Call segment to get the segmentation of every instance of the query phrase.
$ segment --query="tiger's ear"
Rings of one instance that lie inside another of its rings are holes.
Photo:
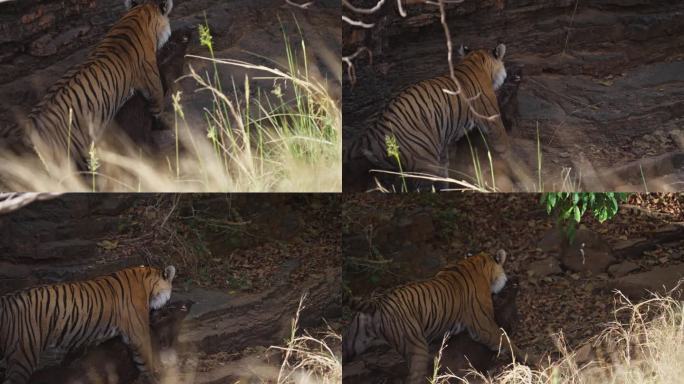
[[[159,0],[158,3],[160,9],[162,14],[166,16],[170,13],[172,8],[173,8],[173,1],[171,0]]]
[[[502,60],[505,54],[506,48],[506,46],[502,43],[498,45],[497,46],[493,51],[493,55],[496,59],[501,60]]]
[[[126,9],[131,9],[131,8],[141,4],[141,0],[124,0],[124,4]]]
[[[470,51],[469,47],[462,44],[461,44],[458,50],[458,54],[460,58],[464,58]]]
[[[167,267],[166,267],[163,273],[163,277],[165,280],[172,281],[175,276],[176,270],[174,266],[169,266]]]
[[[495,260],[498,264],[503,265],[505,262],[507,255],[506,251],[502,249],[499,249],[496,254]]]

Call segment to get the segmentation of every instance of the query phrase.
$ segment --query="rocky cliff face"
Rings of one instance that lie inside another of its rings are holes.
[[[491,49],[500,41],[508,46],[505,60],[509,77],[499,95],[505,125],[514,140],[514,153],[520,161],[517,180],[501,180],[497,185],[504,189],[537,189],[537,141],[541,144],[543,158],[541,165],[545,189],[562,187],[561,172],[568,167],[575,187],[598,189],[643,188],[639,165],[640,163],[648,189],[676,189],[675,183],[684,177],[682,169],[682,131],[684,84],[682,80],[684,37],[684,3],[671,1],[615,0],[580,2],[569,0],[543,1],[512,1],[490,0],[447,5],[447,21],[455,45],[464,43],[470,47]],[[371,30],[344,25],[344,55],[350,55],[360,47],[367,47],[373,54],[372,66],[363,53],[354,61],[357,79],[354,85],[345,77],[343,101],[345,141],[351,140],[374,121],[375,115],[403,88],[418,81],[447,73],[447,49],[437,7],[423,4],[406,6],[406,18],[401,17],[392,2],[373,15],[359,16],[345,8],[345,15],[376,25]],[[452,168],[471,174],[472,162],[467,143],[454,146],[451,158]],[[373,1],[355,1],[355,5],[372,5]]]

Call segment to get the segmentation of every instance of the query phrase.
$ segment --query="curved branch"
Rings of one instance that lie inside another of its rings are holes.
[[[0,193],[0,214],[5,214],[19,209],[36,201],[48,200],[56,197],[60,195],[60,193]]]

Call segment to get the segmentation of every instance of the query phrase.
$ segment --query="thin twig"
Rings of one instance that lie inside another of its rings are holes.
[[[371,67],[373,58],[372,53],[367,47],[360,47],[351,55],[342,57],[342,61],[347,65],[347,71],[352,87],[356,81],[355,68],[352,61],[362,53],[367,51],[369,58],[370,63]]]
[[[373,23],[365,23],[361,21],[355,20],[353,20],[348,17],[343,15],[342,18],[343,21],[353,26],[356,26],[369,29],[370,28],[372,28],[376,25]]]
[[[286,0],[286,3],[293,6],[303,9],[309,9],[307,8],[314,4],[314,1],[310,1],[305,3],[301,3],[301,4],[294,2],[290,0]]]

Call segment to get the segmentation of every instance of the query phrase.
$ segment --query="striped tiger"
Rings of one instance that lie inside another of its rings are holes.
[[[59,359],[69,351],[84,345],[97,343],[119,335],[134,353],[136,364],[141,371],[150,371],[154,375],[159,364],[152,353],[149,320],[149,309],[159,309],[167,303],[171,296],[172,282],[176,271],[172,265],[162,271],[156,268],[140,266],[121,270],[106,276],[84,281],[41,286],[15,292],[0,297],[0,354],[7,366],[4,384],[24,384],[35,370],[41,366],[41,357],[54,356]]]
[[[505,154],[509,148],[509,139],[501,119],[495,92],[507,78],[503,60],[506,48],[504,44],[499,44],[491,53],[484,50],[468,51],[463,46],[458,50],[462,60],[454,66],[454,73],[461,87],[461,94],[455,95],[457,88],[450,75],[424,80],[405,89],[389,103],[374,125],[353,142],[345,154],[345,162],[350,163],[365,157],[373,166],[383,170],[400,171],[395,158],[387,155],[387,138],[394,138],[398,146],[401,170],[405,172],[416,172],[448,178],[448,145],[460,139],[473,128],[478,127],[492,139],[490,145],[496,153]]]
[[[403,355],[409,367],[408,384],[425,383],[431,358],[428,347],[431,342],[442,339],[447,332],[452,336],[466,329],[472,338],[495,351],[499,349],[501,339],[502,351],[507,352],[511,348],[517,359],[525,360],[521,351],[505,338],[495,320],[491,294],[500,292],[508,280],[503,268],[507,253],[500,249],[494,258],[486,253],[481,253],[446,267],[430,279],[398,287],[385,294],[370,299],[361,306],[343,335],[343,362],[348,362],[374,344],[385,342]]]
[[[157,65],[156,53],[167,41],[171,33],[168,15],[173,5],[172,0],[124,0],[128,11],[111,29],[91,53],[85,62],[69,71],[49,89],[40,103],[36,105],[29,116],[27,138],[34,149],[45,163],[58,165],[58,161],[69,156],[82,170],[86,168],[86,160],[91,143],[96,142],[123,104],[137,91],[148,100],[151,113],[157,117],[163,110],[164,104],[163,90]]]

